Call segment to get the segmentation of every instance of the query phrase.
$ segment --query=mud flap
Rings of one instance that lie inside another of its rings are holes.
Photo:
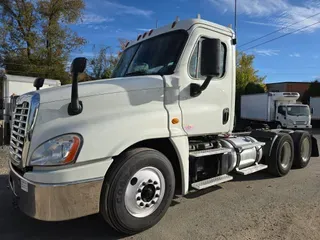
[[[319,152],[317,140],[315,137],[311,136],[312,142],[312,151],[311,156],[314,157],[319,157]]]

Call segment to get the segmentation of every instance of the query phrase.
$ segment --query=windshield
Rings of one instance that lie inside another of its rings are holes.
[[[287,114],[293,116],[309,116],[310,112],[308,107],[306,106],[288,106],[287,109]]]
[[[187,38],[187,32],[180,30],[164,34],[158,36],[142,42],[133,46],[129,48],[124,51],[120,60],[111,77],[116,77],[133,76],[154,74],[161,75],[172,74],[174,70]]]

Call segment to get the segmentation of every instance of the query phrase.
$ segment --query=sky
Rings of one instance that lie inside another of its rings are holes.
[[[312,81],[320,77],[320,0],[237,0],[237,36],[238,42],[237,49],[256,56],[254,65],[260,76],[267,76],[266,83],[288,81]],[[98,48],[104,46],[111,46],[116,52],[118,47],[118,38],[135,39],[139,34],[156,27],[156,21],[159,26],[167,25],[175,20],[177,16],[181,19],[195,18],[199,13],[203,19],[227,26],[234,23],[234,0],[113,0],[85,0],[86,6],[82,20],[70,27],[88,41],[81,51],[72,53],[72,57],[79,56],[92,57],[97,50],[93,50],[94,45]],[[273,32],[277,32],[248,44],[247,43]]]

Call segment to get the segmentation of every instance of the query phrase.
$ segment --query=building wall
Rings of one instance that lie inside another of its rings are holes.
[[[309,83],[305,84],[307,83],[288,83],[286,89],[286,91],[291,92],[298,92],[300,95],[301,98],[308,89],[310,84]]]
[[[301,99],[301,98],[308,89],[310,84],[311,83],[301,82],[284,82],[282,83],[276,83],[266,84],[269,92],[297,92],[300,94],[300,98],[297,100],[300,101]]]
[[[286,90],[286,83],[277,83],[275,84],[267,84],[268,93],[269,92],[285,92]]]

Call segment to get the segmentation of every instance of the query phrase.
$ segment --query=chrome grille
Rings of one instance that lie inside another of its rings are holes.
[[[305,125],[306,124],[305,121],[296,121],[296,125]]]
[[[16,104],[15,107],[13,114],[12,121],[11,135],[10,144],[10,153],[12,157],[13,162],[18,165],[19,164],[20,164],[22,160],[22,156],[25,140],[27,133],[27,126],[30,106],[30,102],[25,101],[20,104]]]

